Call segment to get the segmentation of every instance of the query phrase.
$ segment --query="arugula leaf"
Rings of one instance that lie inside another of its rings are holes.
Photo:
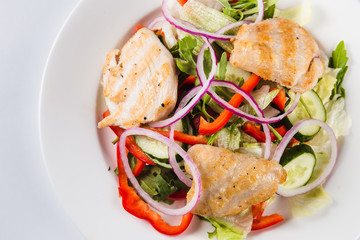
[[[238,21],[242,20],[246,17],[250,16],[258,12],[257,4],[257,0],[239,0],[236,2],[230,4],[228,0],[216,0],[224,6],[223,11],[223,13],[237,20]],[[278,0],[265,0],[264,3],[265,10],[264,15],[264,19],[272,18],[274,17],[275,9],[275,4]]]
[[[176,61],[178,67],[181,71],[186,73],[190,75],[196,76],[196,65],[195,56],[193,53],[194,48],[196,47],[197,43],[196,39],[195,39],[190,36],[187,36],[182,39],[178,41],[178,47],[179,57],[181,58],[177,58]]]
[[[336,94],[340,94],[341,96],[345,98],[346,94],[345,95],[345,90],[342,86],[343,81],[346,73],[349,67],[345,65],[347,64],[349,58],[347,56],[347,50],[346,52],[344,41],[342,41],[337,45],[336,49],[332,52],[332,57],[330,57],[329,62],[329,67],[334,68],[341,68],[336,77],[337,81],[338,82],[336,82],[331,96],[330,99],[333,99]]]

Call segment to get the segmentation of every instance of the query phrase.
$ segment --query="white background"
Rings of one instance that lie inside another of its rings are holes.
[[[64,22],[79,0],[65,0],[61,1],[49,0],[0,0],[0,74],[1,78],[0,97],[0,112],[1,116],[0,147],[0,240],[18,240],[22,239],[35,240],[86,240],[81,234],[62,208],[48,177],[41,153],[39,137],[39,109],[40,87],[45,64],[53,43]],[[352,132],[349,137],[357,136],[355,142],[359,142],[358,127]],[[358,19],[352,22],[356,26],[359,21],[358,16],[351,15],[352,19]],[[359,59],[354,56],[351,61],[355,64]],[[337,202],[344,202],[342,196],[338,196]],[[344,28],[337,28],[337,32],[348,31]],[[349,94],[349,99],[356,98],[354,94]],[[356,168],[348,172],[359,172]],[[358,223],[351,222],[348,224],[357,225]],[[340,206],[335,204],[333,210]],[[351,0],[352,3],[359,0]],[[351,199],[354,203],[357,199]],[[358,205],[354,205],[358,211]]]
[[[44,67],[52,45],[63,24],[79,0],[19,0],[15,1],[7,0],[0,0],[0,79],[1,83],[0,90],[0,175],[0,240],[18,240],[22,239],[33,240],[80,240],[85,239],[62,208],[52,187],[44,165],[41,153],[39,138],[38,117],[38,111],[40,88]]]

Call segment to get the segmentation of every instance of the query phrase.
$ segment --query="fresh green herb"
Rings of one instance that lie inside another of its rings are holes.
[[[240,0],[234,3],[229,3],[230,0],[216,0],[223,5],[223,13],[239,21],[256,13],[258,13],[257,2],[257,0]],[[275,5],[277,1],[278,0],[265,0],[264,3],[265,12],[264,13],[264,19],[273,18],[275,10]]]
[[[189,75],[197,76],[196,71],[196,65],[195,56],[193,53],[194,48],[196,47],[197,43],[196,39],[193,38],[189,36],[186,37],[178,41],[179,48],[178,49],[180,58],[176,59],[177,65],[179,69],[183,72],[187,73]]]
[[[170,169],[164,168],[154,165],[146,165],[143,170],[137,178],[141,187],[148,193],[151,195],[154,200],[164,202],[170,204],[174,202],[166,198],[173,193],[182,189],[187,189],[187,186],[178,179],[174,172]]]
[[[197,76],[196,67],[196,60],[197,56],[195,56],[194,51],[194,50],[197,45],[197,40],[191,36],[187,36],[182,39],[178,41],[177,45],[176,45],[170,50],[173,56],[180,56],[176,60],[177,65],[180,70],[180,71],[184,72],[189,75]],[[204,71],[206,76],[208,76],[211,70],[212,63],[210,51],[208,49],[204,51]]]
[[[349,67],[345,65],[347,64],[349,58],[347,56],[347,50],[346,52],[344,41],[342,41],[337,45],[336,49],[332,52],[332,56],[329,60],[329,67],[334,68],[340,68],[340,71],[338,72],[336,77],[337,81],[332,92],[330,99],[333,99],[335,95],[339,94],[340,96],[345,98],[346,95],[345,90],[342,86],[343,81],[346,73]]]

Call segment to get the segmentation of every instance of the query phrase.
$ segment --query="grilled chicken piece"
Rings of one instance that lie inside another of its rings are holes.
[[[163,45],[155,34],[150,30],[146,28],[142,28],[125,44],[121,51],[118,49],[111,50],[107,55],[103,70],[103,81],[104,93],[106,104],[111,114],[98,123],[99,128],[115,125],[125,128],[134,127],[144,123],[160,120],[167,117],[174,108],[177,100],[177,90],[178,80],[175,71],[175,62],[169,50]]]
[[[286,172],[276,160],[269,161],[262,158],[258,158],[239,153],[235,153],[227,149],[206,145],[195,145],[188,150],[188,153],[195,163],[200,173],[202,182],[202,191],[199,203],[192,212],[196,215],[206,216],[223,217],[237,214],[240,212],[273,196],[277,189],[279,184],[283,183],[286,179]],[[190,201],[194,193],[194,184],[187,194],[187,199]],[[185,169],[190,172],[188,168]]]
[[[263,20],[262,22],[241,26],[234,42],[234,49],[230,58],[230,62],[234,66],[254,73],[266,80],[272,80],[290,89],[295,92],[303,93],[313,88],[316,84],[319,78],[323,75],[324,69],[324,63],[321,59],[318,45],[309,33],[303,28],[290,20],[278,18]]]

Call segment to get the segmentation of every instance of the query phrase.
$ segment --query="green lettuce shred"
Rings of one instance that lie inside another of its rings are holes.
[[[275,9],[275,13],[274,15],[275,17],[288,19],[300,25],[301,26],[305,25],[306,23],[310,21],[312,8],[311,0],[306,0],[301,4],[296,6],[289,9],[283,10],[279,9]]]

